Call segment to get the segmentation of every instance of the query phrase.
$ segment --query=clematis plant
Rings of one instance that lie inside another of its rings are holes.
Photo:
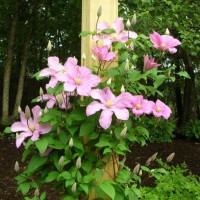
[[[16,178],[19,185],[18,189],[25,197],[31,189],[35,190],[38,198],[43,200],[46,196],[46,192],[39,193],[39,188],[46,183],[51,183],[62,191],[62,199],[93,199],[97,197],[104,199],[117,199],[118,195],[123,199],[130,199],[134,194],[138,198],[143,197],[136,185],[143,180],[139,174],[140,165],[132,172],[124,163],[119,161],[119,155],[124,158],[129,149],[129,144],[136,142],[144,145],[149,135],[149,131],[140,125],[135,126],[134,121],[144,116],[168,119],[172,113],[168,105],[163,102],[163,95],[159,88],[166,80],[175,81],[174,77],[166,75],[166,69],[162,69],[162,64],[157,64],[156,59],[164,59],[164,57],[159,58],[152,48],[152,41],[153,47],[163,51],[168,51],[175,53],[175,47],[181,43],[170,36],[161,36],[157,33],[150,34],[150,38],[138,35],[129,29],[125,30],[123,18],[117,18],[111,26],[105,22],[98,23],[96,32],[91,33],[97,45],[91,51],[99,61],[98,69],[94,72],[86,66],[79,65],[77,58],[69,57],[62,65],[58,57],[52,56],[48,58],[47,68],[41,70],[37,79],[47,78],[46,91],[34,100],[36,104],[40,103],[41,107],[37,105],[32,108],[33,118],[26,112],[20,112],[20,121],[14,123],[11,127],[11,131],[18,133],[15,146],[20,147],[25,140],[23,157],[24,165],[28,165],[19,170],[19,174]],[[136,55],[142,43],[147,43],[146,52],[140,59]],[[102,70],[104,66],[108,66],[115,59],[118,64],[114,68]],[[143,56],[145,70],[141,69],[139,63],[143,62]],[[106,42],[102,47],[98,41],[102,39]],[[148,57],[147,53],[151,52],[153,58]],[[157,96],[156,102],[151,100]],[[129,47],[134,44],[134,49]],[[116,58],[116,51],[119,52]],[[105,82],[100,75],[104,77]]]
[[[31,137],[32,142],[33,141],[37,141],[38,140],[40,135],[47,134],[52,129],[51,125],[47,124],[40,124],[38,123],[41,115],[42,110],[39,106],[35,106],[32,110],[33,116],[33,118],[29,116],[27,118],[26,113],[22,112],[20,113],[20,117],[21,121],[19,122],[15,122],[11,127],[11,131],[14,132],[21,132],[16,138],[16,143],[17,149],[27,137]],[[29,112],[28,110],[27,112]]]

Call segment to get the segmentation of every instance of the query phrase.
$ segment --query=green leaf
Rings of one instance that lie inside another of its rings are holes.
[[[99,183],[98,182],[98,187],[107,195],[110,197],[112,198],[110,199],[115,199],[115,188],[107,181],[103,181]]]
[[[158,77],[157,75],[156,81],[154,83],[154,87],[157,88],[165,81],[166,77],[165,75],[159,75]]]
[[[88,184],[80,184],[80,186],[88,196],[89,193],[89,188]]]
[[[77,200],[77,198],[75,198],[72,196],[67,195],[69,196],[62,198],[62,200]]]
[[[7,127],[4,129],[4,133],[12,133],[11,129],[9,128],[11,127]]]
[[[129,56],[128,52],[125,52],[121,54],[119,58],[120,61],[125,61],[128,57]]]
[[[45,200],[46,198],[46,192],[43,192],[40,197],[40,200]]]
[[[67,180],[72,178],[72,176],[70,172],[66,171],[63,172],[57,176],[57,180],[60,181],[62,177],[63,178]]]
[[[74,179],[68,179],[67,181],[66,179],[65,186],[66,188],[73,185],[75,181]]]
[[[35,171],[40,167],[46,163],[48,159],[47,157],[41,157],[37,154],[33,155],[33,156],[30,161],[27,168],[27,172],[30,173]]]
[[[107,28],[109,29],[105,29],[100,32],[104,33],[109,34],[117,32],[113,29],[111,28]]]
[[[45,178],[45,182],[50,182],[57,178],[57,177],[59,174],[59,172],[57,171],[52,171],[50,172],[49,172],[47,177]]]
[[[110,145],[108,137],[104,136],[101,136],[101,137],[99,141],[95,146],[98,147],[104,147],[106,146],[110,147]]]
[[[93,33],[90,31],[84,31],[80,33],[79,36],[80,37],[84,37]]]
[[[48,141],[43,137],[44,138],[41,138],[35,142],[35,144],[37,148],[41,154],[45,153],[46,150],[48,145]]]
[[[96,126],[97,125],[93,122],[87,121],[88,120],[85,121],[81,124],[80,131],[79,135],[82,136],[87,135],[93,132]]]
[[[182,71],[177,73],[179,76],[191,79],[190,75],[185,71]]]
[[[27,194],[30,188],[30,183],[26,182],[27,183],[23,183],[19,185],[19,189],[21,190],[23,195]]]

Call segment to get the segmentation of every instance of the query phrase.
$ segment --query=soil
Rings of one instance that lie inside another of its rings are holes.
[[[175,156],[171,164],[176,165],[185,162],[188,166],[192,173],[200,176],[200,143],[192,141],[188,141],[183,139],[176,139],[169,143],[150,143],[143,147],[140,147],[140,145],[135,145],[131,146],[132,152],[127,155],[126,163],[132,170],[138,162],[142,165],[144,165],[147,159],[154,153],[158,152],[158,157],[166,161],[166,157],[173,152],[175,152]],[[15,145],[15,141],[13,139],[9,139],[4,137],[0,139],[0,145],[1,149],[0,154],[0,200],[24,200],[21,194],[16,192],[17,186],[16,182],[13,178],[18,174],[14,170],[15,161],[20,161],[21,159],[22,148],[16,149]],[[59,200],[57,194],[52,187],[47,186],[47,200]]]

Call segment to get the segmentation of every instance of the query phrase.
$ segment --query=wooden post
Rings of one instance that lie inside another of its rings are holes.
[[[102,13],[99,19],[99,22],[107,21],[110,24],[112,24],[114,20],[118,17],[118,0],[82,0],[82,31],[93,31],[96,29],[97,17],[97,12],[100,6],[102,7]],[[90,67],[95,64],[91,57],[92,55],[92,50],[90,50],[94,47],[95,43],[90,35],[86,37],[82,37],[81,44],[81,58],[84,53],[86,57],[86,58],[83,63],[83,59],[82,61],[82,65],[84,65],[88,67]],[[118,156],[114,155],[111,155],[111,157],[104,169],[104,174],[101,180],[98,181],[107,180],[113,180],[118,170]],[[88,199],[91,200],[97,198],[97,194],[93,188],[89,195]]]
[[[82,0],[82,31],[94,31],[96,28],[97,16],[97,12],[100,6],[102,7],[102,13],[100,18],[99,21],[100,22],[106,21],[110,24],[112,24],[114,20],[118,17],[118,0]],[[93,48],[95,43],[94,42],[91,36],[86,36],[88,37],[83,37],[81,41],[81,58],[84,53],[86,56],[86,60],[84,61],[84,65],[88,67],[90,67],[94,64],[91,58],[92,54],[91,48],[92,49]]]

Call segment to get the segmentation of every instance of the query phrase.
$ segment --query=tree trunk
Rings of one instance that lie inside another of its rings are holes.
[[[18,19],[18,15],[19,3],[17,2],[15,6],[15,13],[13,17],[11,26],[10,33],[8,41],[8,48],[7,57],[4,69],[3,87],[3,91],[2,108],[2,123],[4,123],[8,120],[9,114],[9,98],[10,80],[11,68],[13,55],[13,51],[15,36]]]
[[[187,122],[192,119],[197,119],[198,117],[198,108],[196,96],[195,85],[195,77],[194,70],[192,64],[191,58],[189,56],[186,51],[183,51],[183,60],[185,67],[185,68],[189,75],[190,75],[191,79],[185,79],[184,95],[183,104],[183,114],[181,123],[181,127],[184,127]]]
[[[14,108],[13,113],[13,114],[16,118],[18,115],[18,108],[21,104],[22,94],[23,96],[24,82],[26,66],[28,55],[28,48],[30,40],[32,29],[32,27],[30,27],[29,33],[28,33],[24,43],[24,51],[22,57],[21,67],[20,72],[18,84],[17,94],[16,96]]]
[[[181,125],[182,118],[183,112],[183,105],[181,91],[181,80],[179,75],[176,76],[175,86],[175,90],[176,102],[177,116],[176,116],[178,120],[177,122],[177,126],[180,127]],[[180,64],[179,59],[176,59],[175,62],[176,67],[175,71],[176,73],[180,72]]]

